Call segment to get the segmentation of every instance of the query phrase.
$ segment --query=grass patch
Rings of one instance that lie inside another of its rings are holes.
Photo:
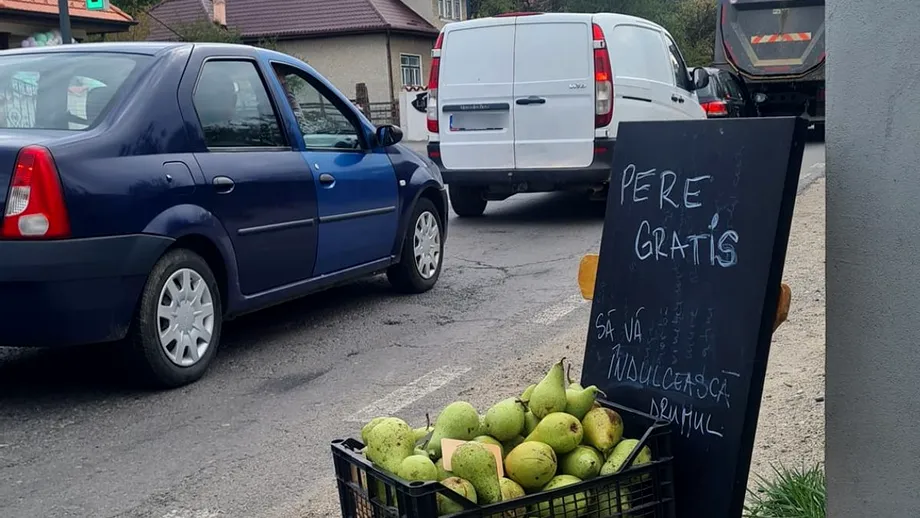
[[[781,466],[772,468],[775,475],[770,479],[757,475],[757,488],[750,492],[749,502],[745,506],[745,518],[826,518],[826,478],[823,469],[817,465],[811,468],[789,469]]]

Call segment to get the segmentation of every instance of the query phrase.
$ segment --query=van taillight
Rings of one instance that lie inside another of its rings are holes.
[[[428,98],[426,111],[427,127],[428,131],[432,133],[439,133],[438,106],[438,90],[439,80],[440,58],[441,49],[443,41],[443,32],[440,33],[432,50],[432,60],[428,85]]]
[[[19,150],[6,202],[6,206],[0,234],[4,238],[12,239],[29,238],[58,238],[70,236],[69,220],[63,196],[63,191],[57,169],[49,150],[40,146],[29,146]]]
[[[595,127],[600,128],[609,125],[613,118],[614,96],[612,67],[604,33],[601,27],[596,23],[592,25],[593,35],[596,110],[595,111]]]

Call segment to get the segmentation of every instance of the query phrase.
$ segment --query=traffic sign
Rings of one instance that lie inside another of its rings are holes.
[[[91,11],[106,10],[109,8],[109,0],[85,0],[86,9]]]

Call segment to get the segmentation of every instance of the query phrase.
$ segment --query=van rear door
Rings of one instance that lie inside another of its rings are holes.
[[[595,124],[595,90],[591,15],[549,14],[517,16],[514,44],[514,102],[513,111],[515,164],[518,169],[542,169],[587,167],[592,163],[594,152]]]
[[[451,24],[446,27],[440,57],[440,68],[438,97],[440,152],[444,167],[451,170],[514,169],[513,78],[514,44],[515,26],[513,17],[487,19]]]

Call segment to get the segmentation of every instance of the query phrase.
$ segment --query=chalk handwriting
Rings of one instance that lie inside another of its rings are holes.
[[[723,405],[727,408],[731,407],[730,399],[729,380],[728,376],[708,376],[704,373],[695,373],[670,366],[666,367],[652,362],[640,360],[630,353],[623,350],[621,344],[616,344],[613,348],[608,371],[608,379],[620,382],[628,382],[637,383],[644,386],[684,395],[702,401],[710,401]]]
[[[698,410],[691,405],[675,404],[666,397],[652,398],[649,414],[656,418],[673,423],[678,427],[680,434],[688,438],[695,434],[723,437],[721,432],[713,429],[711,413]]]
[[[609,340],[614,343],[618,342],[615,332],[615,326],[612,321],[616,310],[612,309],[605,312],[598,313],[595,319],[595,326],[598,340]],[[629,321],[623,323],[624,337],[627,343],[638,342],[642,342],[642,329],[639,317],[645,308],[641,306],[633,316],[629,317]]]
[[[720,216],[716,212],[707,228],[707,232],[682,236],[676,231],[669,231],[661,226],[653,228],[648,220],[643,220],[638,227],[634,243],[636,256],[641,260],[686,260],[695,265],[707,264],[726,268],[734,266],[738,263],[738,256],[734,246],[739,242],[739,234],[734,230],[717,231]],[[701,248],[704,255],[701,259]]]
[[[707,264],[727,268],[737,265],[738,257],[735,246],[739,241],[739,233],[731,228],[719,229],[719,210],[715,211],[706,230],[688,234],[669,229],[662,225],[653,226],[649,220],[644,220],[640,223],[635,236],[635,254],[641,260],[678,260],[689,261],[695,265]],[[659,210],[667,209],[692,210],[704,206],[700,200],[703,182],[713,180],[712,175],[700,175],[683,179],[683,185],[675,189],[679,179],[678,174],[669,170],[659,171],[655,168],[639,171],[634,164],[629,164],[622,173],[620,184],[620,204],[639,204],[650,200],[653,185],[657,182],[657,205]],[[664,219],[669,220],[671,215],[669,210]]]
[[[689,209],[700,207],[701,203],[696,198],[701,194],[697,183],[706,180],[712,181],[712,175],[703,175],[684,179],[683,188],[676,193],[672,193],[679,177],[675,172],[668,170],[659,172],[654,168],[639,172],[634,164],[629,164],[623,171],[620,184],[620,202],[622,206],[627,200],[626,191],[632,191],[629,198],[632,203],[641,203],[649,200],[648,193],[651,189],[652,183],[657,180],[659,185],[658,192],[658,207],[663,210],[665,203],[674,208],[684,207]],[[680,196],[678,200],[673,199],[675,195]],[[656,180],[648,179],[650,177],[656,177]]]

